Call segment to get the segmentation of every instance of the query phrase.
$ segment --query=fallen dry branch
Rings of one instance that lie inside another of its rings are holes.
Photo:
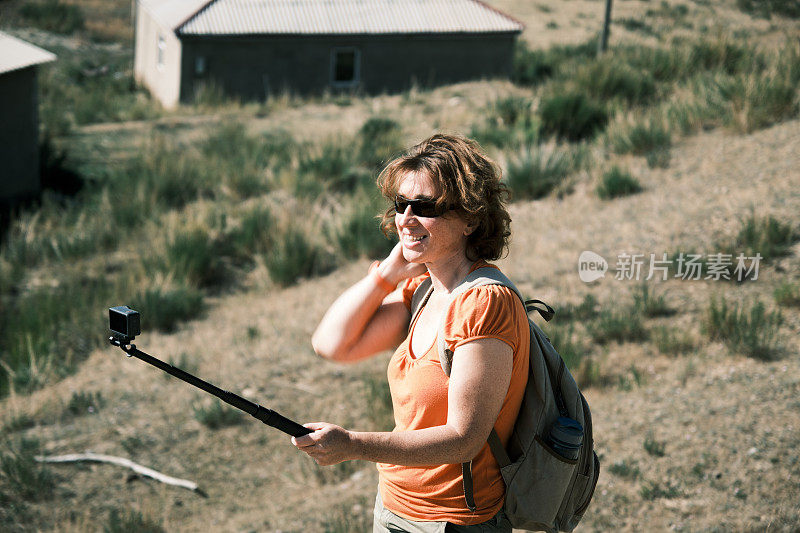
[[[90,452],[80,454],[70,454],[55,456],[37,456],[36,460],[40,462],[49,463],[94,462],[109,463],[129,468],[138,474],[149,477],[166,484],[185,488],[193,491],[205,496],[205,493],[192,481],[180,479],[168,476],[124,458]]]

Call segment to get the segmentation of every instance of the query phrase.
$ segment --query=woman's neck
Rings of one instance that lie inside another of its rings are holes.
[[[433,263],[426,264],[432,280],[434,291],[440,294],[448,294],[453,291],[470,271],[474,261],[470,260],[463,254],[458,254],[444,260]]]

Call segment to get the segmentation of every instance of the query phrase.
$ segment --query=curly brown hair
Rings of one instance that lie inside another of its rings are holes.
[[[466,254],[470,260],[496,260],[506,252],[509,243],[511,219],[506,208],[508,189],[501,179],[501,169],[485,155],[479,145],[474,141],[458,135],[436,134],[413,147],[405,154],[391,161],[378,176],[377,183],[384,197],[393,201],[404,176],[409,173],[422,172],[430,178],[439,195],[436,202],[439,207],[450,206],[466,220],[478,226],[468,237]],[[393,205],[382,215],[381,228],[387,236],[397,232],[394,220],[395,210]]]

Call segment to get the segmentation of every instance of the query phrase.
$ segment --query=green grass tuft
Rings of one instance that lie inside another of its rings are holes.
[[[141,512],[133,510],[126,511],[122,511],[117,508],[113,508],[109,513],[109,517],[103,527],[103,533],[165,533],[166,530],[150,518],[145,517]]]
[[[710,339],[723,341],[730,349],[756,359],[766,361],[775,360],[780,356],[783,350],[779,333],[779,328],[783,321],[780,311],[776,310],[768,313],[764,304],[758,300],[748,308],[743,304],[730,304],[724,299],[712,298],[706,311],[703,326],[705,332]]]
[[[598,133],[605,129],[609,117],[607,112],[603,106],[593,102],[583,94],[574,93],[560,94],[547,97],[542,101],[540,111],[542,123],[541,128],[541,134],[554,136],[559,139],[574,142],[591,139]]]
[[[604,173],[599,184],[595,190],[600,198],[605,200],[617,198],[634,194],[641,192],[643,189],[640,183],[628,173],[622,170],[618,166],[614,166]]]
[[[214,430],[239,425],[245,422],[245,417],[242,411],[229,406],[218,400],[213,400],[208,406],[193,406],[194,415],[195,419],[210,429]]]

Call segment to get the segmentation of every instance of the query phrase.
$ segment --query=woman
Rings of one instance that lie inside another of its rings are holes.
[[[496,285],[477,287],[451,299],[450,294],[470,271],[500,257],[508,245],[510,218],[503,203],[506,192],[496,167],[472,141],[453,135],[434,135],[389,164],[377,179],[383,194],[395,204],[383,216],[383,230],[399,234],[399,244],[366,277],[344,292],[331,306],[311,338],[316,353],[334,361],[353,362],[396,347],[387,369],[396,425],[392,432],[355,432],[327,423],[305,424],[315,432],[291,441],[323,466],[356,459],[378,462],[380,483],[376,503],[374,531],[512,531],[502,511],[505,487],[486,440],[494,426],[505,446],[518,413],[527,378],[529,333],[526,314],[518,297],[508,288]],[[436,338],[442,314],[446,313],[445,344],[454,354],[449,379],[441,369],[436,347]],[[410,308],[412,293],[430,275],[434,291],[412,324]],[[460,464],[471,460],[476,510],[471,512],[465,501]]]

